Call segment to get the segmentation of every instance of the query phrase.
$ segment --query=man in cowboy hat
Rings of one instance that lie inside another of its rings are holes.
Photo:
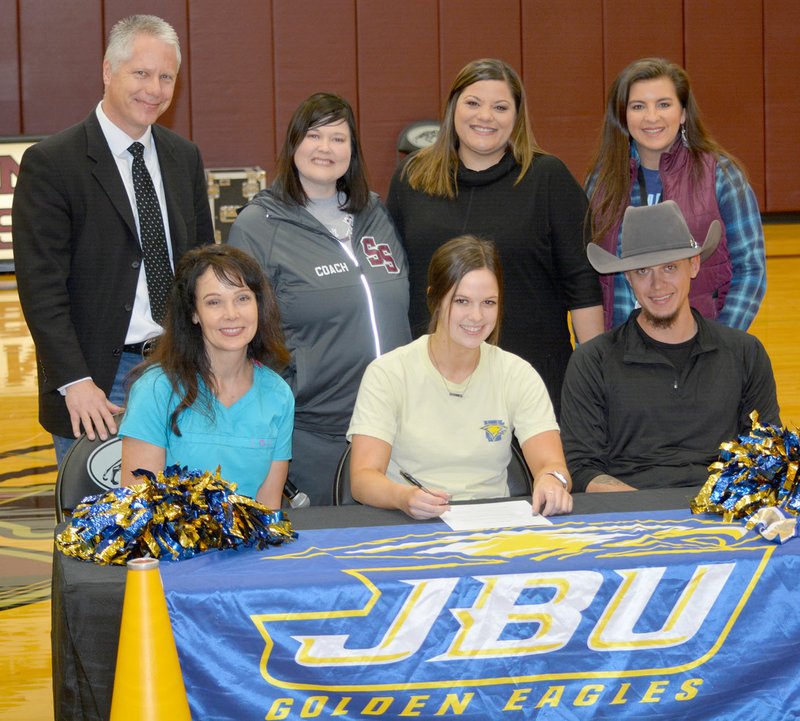
[[[599,273],[625,272],[639,305],[622,325],[580,346],[571,358],[563,387],[561,433],[575,491],[620,491],[677,486],[701,485],[708,476],[707,466],[717,458],[719,445],[751,428],[750,413],[757,409],[762,423],[780,424],[775,382],[767,353],[756,337],[705,319],[688,305],[690,284],[699,271],[700,263],[712,253],[720,239],[719,222],[713,221],[702,247],[693,239],[677,204],[669,200],[654,206],[629,207],[624,214],[620,258],[591,243],[586,250],[590,261]]]

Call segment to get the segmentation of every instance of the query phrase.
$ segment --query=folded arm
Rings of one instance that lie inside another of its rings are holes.
[[[637,489],[608,474],[600,474],[591,480],[587,485],[586,492],[608,492],[633,491]]]
[[[133,477],[133,471],[140,469],[149,471],[156,475],[164,470],[166,453],[165,449],[142,440],[125,436],[122,441],[122,462],[120,486],[131,486],[139,481]]]
[[[256,495],[256,500],[271,509],[276,510],[281,508],[283,490],[288,474],[289,462],[286,460],[274,460],[271,465],[267,475],[264,481],[259,488]]]

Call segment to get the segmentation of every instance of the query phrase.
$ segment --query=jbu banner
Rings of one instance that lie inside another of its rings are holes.
[[[264,552],[219,554],[161,567],[193,715],[199,719],[527,719],[654,718],[673,719],[789,719],[800,706],[797,614],[794,610],[800,583],[799,548],[773,546],[737,525],[677,512],[559,519],[553,527],[455,533],[435,525],[302,532],[297,543]]]

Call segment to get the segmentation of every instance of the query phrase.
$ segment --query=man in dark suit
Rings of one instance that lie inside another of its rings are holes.
[[[195,145],[154,122],[170,106],[180,62],[179,40],[172,26],[156,16],[136,15],[118,22],[111,31],[103,65],[104,98],[83,122],[33,145],[22,157],[13,207],[15,269],[22,308],[37,349],[40,423],[53,435],[58,461],[83,430],[91,438],[117,432],[113,414],[122,409],[124,376],[138,361],[161,332],[163,304],[176,261],[191,247],[214,241],[201,154]]]

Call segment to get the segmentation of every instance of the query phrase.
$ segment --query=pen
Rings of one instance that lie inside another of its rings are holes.
[[[402,477],[405,480],[412,485],[431,495],[435,495],[419,481],[413,476],[405,470],[400,469],[399,473]]]

